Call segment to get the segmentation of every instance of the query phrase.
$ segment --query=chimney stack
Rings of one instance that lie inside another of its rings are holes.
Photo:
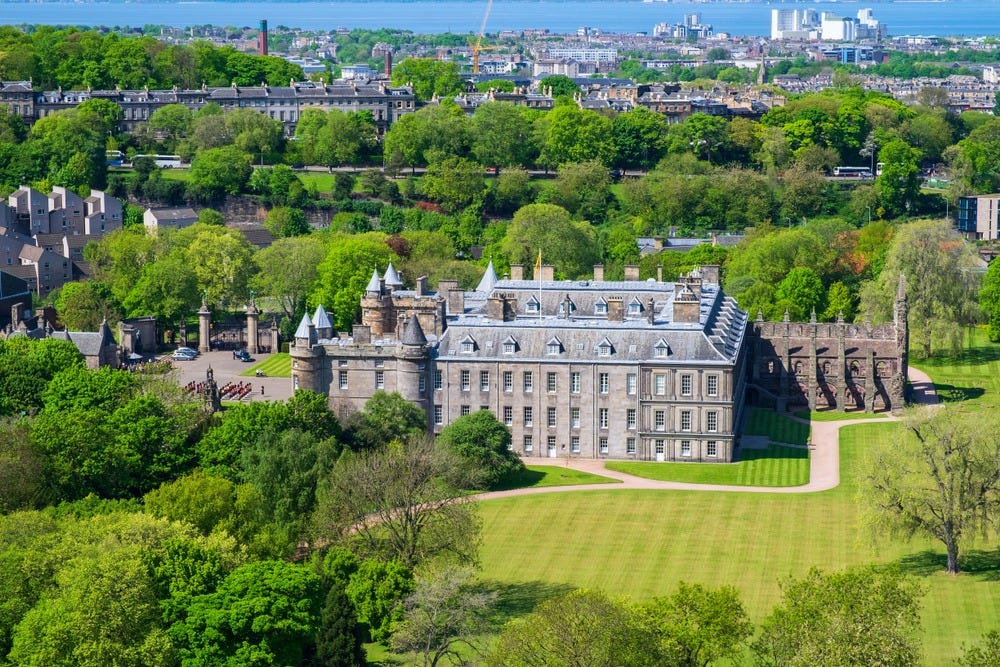
[[[258,47],[259,56],[268,56],[268,24],[266,19],[261,19],[259,24]]]
[[[391,78],[392,70],[392,54],[390,50],[386,50],[384,54],[384,65],[385,75],[387,78]]]
[[[513,281],[519,281],[523,280],[524,270],[524,266],[521,264],[512,264],[510,267],[510,279]]]
[[[624,268],[624,277],[625,281],[639,281],[639,267],[636,265],[626,265]]]
[[[599,264],[594,266],[594,281],[599,282],[604,281],[604,264]]]

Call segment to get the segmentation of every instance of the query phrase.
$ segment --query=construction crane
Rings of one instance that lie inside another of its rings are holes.
[[[473,60],[473,74],[479,74],[479,55],[482,50],[490,49],[495,47],[483,47],[481,43],[484,36],[485,29],[492,6],[494,0],[488,0],[481,26],[475,40],[475,44],[470,38],[469,44]]]

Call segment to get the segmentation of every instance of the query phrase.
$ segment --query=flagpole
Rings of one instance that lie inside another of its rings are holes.
[[[537,271],[536,271],[538,282],[538,288],[539,292],[538,296],[539,306],[539,319],[542,320],[542,285],[541,270],[542,254],[541,249],[539,249],[538,256],[536,263]]]

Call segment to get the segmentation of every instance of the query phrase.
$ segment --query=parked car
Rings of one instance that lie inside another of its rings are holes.
[[[242,362],[252,362],[256,360],[249,354],[247,350],[243,349],[236,353],[235,352],[235,357]]]
[[[198,351],[192,348],[188,347],[178,347],[175,352],[179,353],[186,354],[197,357],[200,353]]]
[[[182,352],[178,350],[171,355],[171,359],[178,361],[190,361],[194,360],[197,356],[188,353]]]

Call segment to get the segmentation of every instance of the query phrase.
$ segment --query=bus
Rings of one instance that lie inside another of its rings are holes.
[[[136,159],[147,158],[153,160],[157,167],[164,168],[177,168],[181,167],[181,159],[179,155],[149,154],[138,154],[133,157],[132,161],[133,165]]]
[[[869,179],[874,178],[870,167],[838,166],[834,168],[833,176],[837,177],[863,179]]]
[[[106,150],[106,165],[109,166],[120,167],[123,165],[124,155],[122,151],[116,150]]]

